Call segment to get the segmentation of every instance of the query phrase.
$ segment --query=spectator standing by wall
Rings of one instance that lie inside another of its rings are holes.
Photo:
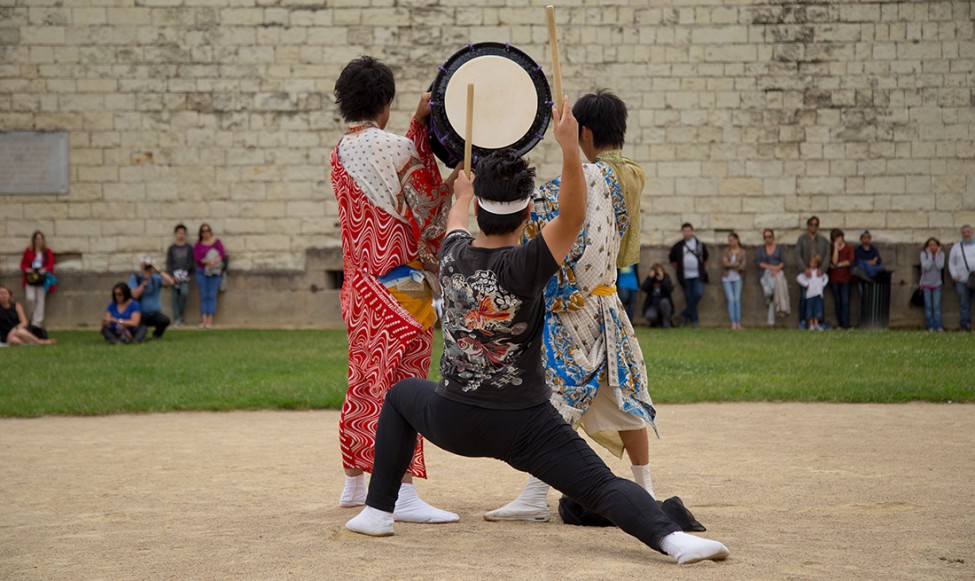
[[[722,277],[722,284],[727,301],[729,316],[732,329],[741,329],[741,295],[743,283],[741,274],[745,271],[747,260],[746,254],[740,245],[740,237],[733,232],[728,235],[728,246],[724,251],[722,257],[723,272]]]
[[[920,254],[921,274],[919,285],[924,295],[924,306],[925,326],[929,332],[943,332],[941,300],[942,296],[942,278],[945,259],[939,239],[931,237],[927,240]]]
[[[773,229],[764,229],[763,234],[763,244],[756,249],[756,261],[760,274],[760,283],[763,289],[768,309],[767,318],[767,325],[770,329],[775,326],[776,311],[788,313],[787,289],[781,289],[776,293],[777,288],[787,286],[783,271],[784,265],[784,250],[776,244]],[[787,299],[783,308],[782,302],[775,299],[776,294]]]
[[[677,278],[683,289],[685,300],[685,307],[681,314],[681,322],[690,324],[694,327],[698,327],[698,305],[704,293],[704,286],[708,281],[706,266],[709,255],[706,245],[695,236],[694,229],[690,223],[685,223],[681,226],[683,239],[672,247],[669,254],[669,259],[677,274]]]
[[[971,273],[975,270],[975,240],[973,240],[973,229],[971,225],[966,224],[960,229],[962,240],[951,248],[949,259],[949,270],[955,285],[959,300],[960,330],[967,331],[972,331],[972,309],[975,292],[969,285]]]
[[[162,302],[161,298],[163,286],[172,286],[174,281],[168,273],[160,271],[154,264],[150,256],[144,256],[140,263],[140,272],[131,275],[128,284],[133,298],[139,302],[141,314],[142,325],[154,327],[153,338],[160,340],[170,323],[170,319],[162,313]]]
[[[821,323],[824,317],[824,293],[829,277],[821,271],[822,258],[817,254],[813,254],[806,270],[798,274],[797,281],[800,287],[806,291],[806,312],[803,316],[807,322],[809,330],[823,331]]]
[[[196,266],[196,279],[200,292],[200,306],[202,320],[200,324],[200,328],[208,329],[212,327],[217,304],[217,300],[226,254],[221,241],[214,237],[211,226],[205,223],[200,226],[198,234],[198,241],[194,247],[194,258]]]
[[[46,239],[42,231],[35,231],[31,237],[31,244],[24,251],[20,266],[23,273],[23,282],[30,324],[41,328],[45,317],[46,295],[55,291],[55,279],[53,273],[55,262],[53,251],[46,246]]]
[[[852,277],[851,267],[854,262],[854,248],[846,243],[844,232],[839,229],[834,229],[829,233],[832,244],[829,275],[829,285],[833,295],[838,327],[844,329],[850,329],[850,302]]]
[[[808,266],[813,255],[818,255],[823,260],[830,255],[830,242],[819,233],[820,222],[818,216],[811,216],[807,221],[807,232],[799,237],[796,244],[798,270],[805,273],[808,278],[814,276]],[[806,313],[806,287],[800,287],[799,304],[799,327],[802,329],[806,328],[807,323],[805,319]]]
[[[186,311],[189,294],[189,283],[190,275],[195,269],[194,248],[186,242],[187,227],[179,223],[174,229],[175,242],[167,250],[166,271],[173,280],[172,293],[173,327],[178,328],[183,325],[183,318]]]

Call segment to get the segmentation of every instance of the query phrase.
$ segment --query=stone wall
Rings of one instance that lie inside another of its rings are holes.
[[[31,232],[40,228],[60,255],[63,275],[127,272],[144,253],[162,256],[177,221],[195,229],[206,220],[227,246],[239,273],[300,272],[311,278],[310,250],[334,251],[339,245],[336,204],[331,192],[326,160],[343,131],[330,94],[335,78],[346,61],[365,52],[383,58],[396,72],[399,90],[390,129],[404,132],[418,93],[429,85],[439,64],[468,41],[509,41],[549,66],[544,3],[504,0],[475,3],[443,0],[0,0],[0,130],[69,131],[71,186],[67,195],[0,195],[0,273],[10,277]],[[571,97],[600,86],[611,86],[631,106],[626,151],[649,172],[642,217],[642,242],[653,249],[677,238],[680,222],[691,221],[706,242],[723,242],[728,229],[740,232],[744,244],[757,244],[763,227],[775,228],[783,241],[796,238],[809,214],[819,214],[824,228],[871,229],[878,244],[919,244],[930,235],[956,241],[960,224],[975,222],[975,10],[971,2],[824,0],[819,2],[772,0],[570,0],[557,3],[564,85]],[[544,177],[558,172],[557,149],[549,139],[530,154]]]

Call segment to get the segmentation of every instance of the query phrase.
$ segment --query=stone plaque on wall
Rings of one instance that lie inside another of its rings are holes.
[[[69,189],[69,181],[68,136],[67,132],[0,132],[0,194],[67,194]]]

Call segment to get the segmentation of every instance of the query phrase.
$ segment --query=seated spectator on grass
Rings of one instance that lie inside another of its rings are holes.
[[[661,263],[655,263],[652,267],[650,273],[640,286],[647,296],[643,308],[644,315],[650,325],[670,328],[673,312],[673,307],[671,295],[674,289],[674,285]]]
[[[170,323],[170,319],[161,312],[161,291],[164,286],[170,286],[174,285],[174,279],[167,273],[158,269],[154,264],[150,256],[144,256],[140,263],[140,272],[131,275],[128,284],[133,298],[139,302],[142,325],[154,328],[153,339],[161,339],[166,329]]]
[[[110,344],[125,343],[139,343],[144,339],[147,329],[141,322],[141,312],[139,302],[133,299],[130,287],[121,281],[112,288],[112,301],[108,306],[103,321],[101,333]]]
[[[16,345],[25,344],[55,344],[55,339],[39,339],[28,330],[28,323],[23,308],[20,304],[13,301],[11,291],[7,287],[0,285],[0,344]]]

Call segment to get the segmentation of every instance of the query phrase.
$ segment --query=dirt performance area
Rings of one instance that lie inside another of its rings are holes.
[[[429,481],[417,481],[421,498],[461,515],[460,523],[445,525],[397,524],[395,537],[376,539],[348,532],[342,525],[360,509],[341,509],[336,505],[343,482],[337,438],[338,411],[193,413],[0,420],[0,579],[533,579],[975,579],[975,406],[943,404],[870,405],[738,403],[660,406],[658,422],[662,438],[651,443],[653,478],[659,496],[679,495],[713,537],[731,548],[728,561],[679,566],[614,528],[586,528],[563,525],[555,513],[550,523],[490,523],[481,514],[509,502],[521,489],[525,476],[494,460],[460,458],[427,445]],[[628,463],[600,451],[616,473],[629,476]],[[559,495],[552,491],[548,502],[554,510]]]

